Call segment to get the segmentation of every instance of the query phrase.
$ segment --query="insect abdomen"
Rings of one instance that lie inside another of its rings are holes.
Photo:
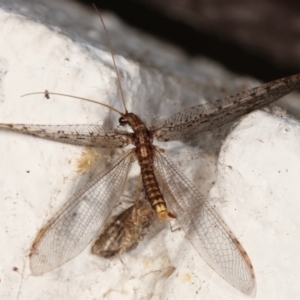
[[[153,170],[153,166],[152,162],[147,161],[145,162],[141,161],[140,163],[141,167],[141,173],[143,181],[143,183],[147,197],[152,207],[156,212],[160,220],[165,221],[167,217],[168,213],[165,201],[161,192]]]
[[[131,113],[126,115],[127,121],[132,128],[134,132],[134,137],[135,153],[138,159],[141,169],[141,173],[145,190],[145,193],[153,209],[154,209],[160,220],[165,221],[168,215],[167,207],[155,176],[153,166],[153,155],[154,147],[156,147],[152,145],[152,137],[150,133],[144,124],[139,117]]]

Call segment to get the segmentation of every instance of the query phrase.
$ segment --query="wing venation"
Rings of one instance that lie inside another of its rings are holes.
[[[162,124],[151,128],[151,131],[154,137],[161,141],[176,140],[182,139],[202,132],[214,130],[225,124],[236,120],[240,117],[245,115],[257,109],[261,108],[282,97],[300,86],[300,74],[295,75],[280,79],[264,84],[258,87],[205,104],[187,108],[165,120]]]
[[[175,215],[183,231],[196,250],[209,265],[222,277],[232,285],[246,294],[251,294],[255,287],[255,277],[253,267],[249,258],[245,250],[215,210],[204,198],[191,182],[180,172],[168,158],[157,150],[155,153],[154,162],[155,172],[160,186],[166,201],[169,211]]]
[[[126,132],[120,131],[116,129],[107,128],[97,125],[84,124],[80,125],[43,125],[21,124],[0,124],[0,128],[34,136],[46,139],[69,144],[90,147],[119,148],[127,146],[131,141],[131,134]]]
[[[92,240],[99,232],[118,201],[122,193],[132,161],[132,152],[126,154],[126,155],[114,162],[112,166],[103,171],[93,178],[82,188],[73,195],[45,225],[38,234],[33,244],[30,255],[30,264],[33,275],[38,275],[53,270],[79,254]]]

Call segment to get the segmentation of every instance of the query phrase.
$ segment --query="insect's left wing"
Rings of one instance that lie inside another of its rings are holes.
[[[194,186],[174,165],[165,155],[156,150],[154,158],[154,169],[161,189],[170,212],[174,214],[186,236],[190,241],[196,250],[208,264],[213,269],[222,277],[235,287],[246,294],[251,294],[255,287],[255,277],[253,267],[249,258],[245,250],[215,210],[204,198],[197,190]]]
[[[300,87],[300,73],[295,75],[273,81],[252,89],[205,104],[192,107],[185,109],[169,118],[159,125],[150,129],[155,138],[161,141],[178,140],[203,132],[213,130],[225,124],[238,119],[238,118],[255,110],[263,107],[273,102],[287,94],[293,90]]]
[[[96,176],[90,181],[63,205],[59,211],[48,221],[38,234],[33,243],[30,255],[30,263],[32,274],[37,275],[45,273],[58,267],[79,254],[90,242],[97,235],[114,208],[122,193],[132,161],[133,161],[132,153],[131,151],[115,162],[110,168],[106,169]]]
[[[0,129],[3,129],[17,132],[59,142],[82,146],[93,147],[116,148],[126,147],[131,141],[131,134],[126,132],[115,129],[107,128],[97,125],[81,124],[83,125],[43,125],[21,124],[0,124]]]

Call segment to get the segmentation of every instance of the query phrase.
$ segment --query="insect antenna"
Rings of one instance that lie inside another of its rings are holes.
[[[116,112],[122,116],[125,114],[120,111],[109,105],[102,103],[98,101],[86,98],[80,97],[77,96],[60,93],[50,92],[46,90],[45,92],[35,92],[22,95],[21,97],[25,97],[31,95],[43,94],[48,100],[50,97],[50,95],[55,95],[72,98],[79,99],[84,101],[88,101],[89,102],[98,104],[108,108]]]
[[[31,95],[44,94],[47,99],[49,99],[51,95],[55,95],[72,98],[78,99],[86,101],[93,103],[99,104],[112,110],[116,112],[122,116],[122,117],[126,115],[128,112],[127,108],[126,108],[124,92],[122,87],[119,70],[118,69],[115,60],[114,51],[104,22],[99,10],[97,8],[95,4],[94,3],[92,4],[96,11],[99,17],[103,27],[105,34],[107,44],[110,51],[114,69],[116,73],[118,89],[121,97],[122,102],[125,112],[125,114],[109,105],[99,102],[95,100],[85,98],[66,94],[51,92],[47,91],[43,92],[35,92],[22,95],[21,97],[25,97]]]
[[[116,64],[115,59],[114,52],[105,24],[99,10],[97,8],[95,4],[93,2],[92,6],[93,5],[96,11],[97,12],[103,26],[103,27],[105,34],[108,47],[109,47],[113,63],[114,69],[116,73],[117,78],[117,82],[119,89],[119,90],[121,97],[122,102],[125,110],[125,114],[129,113],[128,112],[126,107],[124,93],[121,82],[120,77],[119,71]]]

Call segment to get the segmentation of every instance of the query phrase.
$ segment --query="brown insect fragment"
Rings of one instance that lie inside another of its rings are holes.
[[[149,232],[149,227],[152,223],[154,219],[154,212],[150,204],[147,200],[138,201],[120,214],[114,217],[101,234],[92,247],[92,253],[106,258],[112,257],[134,249],[143,238]]]

